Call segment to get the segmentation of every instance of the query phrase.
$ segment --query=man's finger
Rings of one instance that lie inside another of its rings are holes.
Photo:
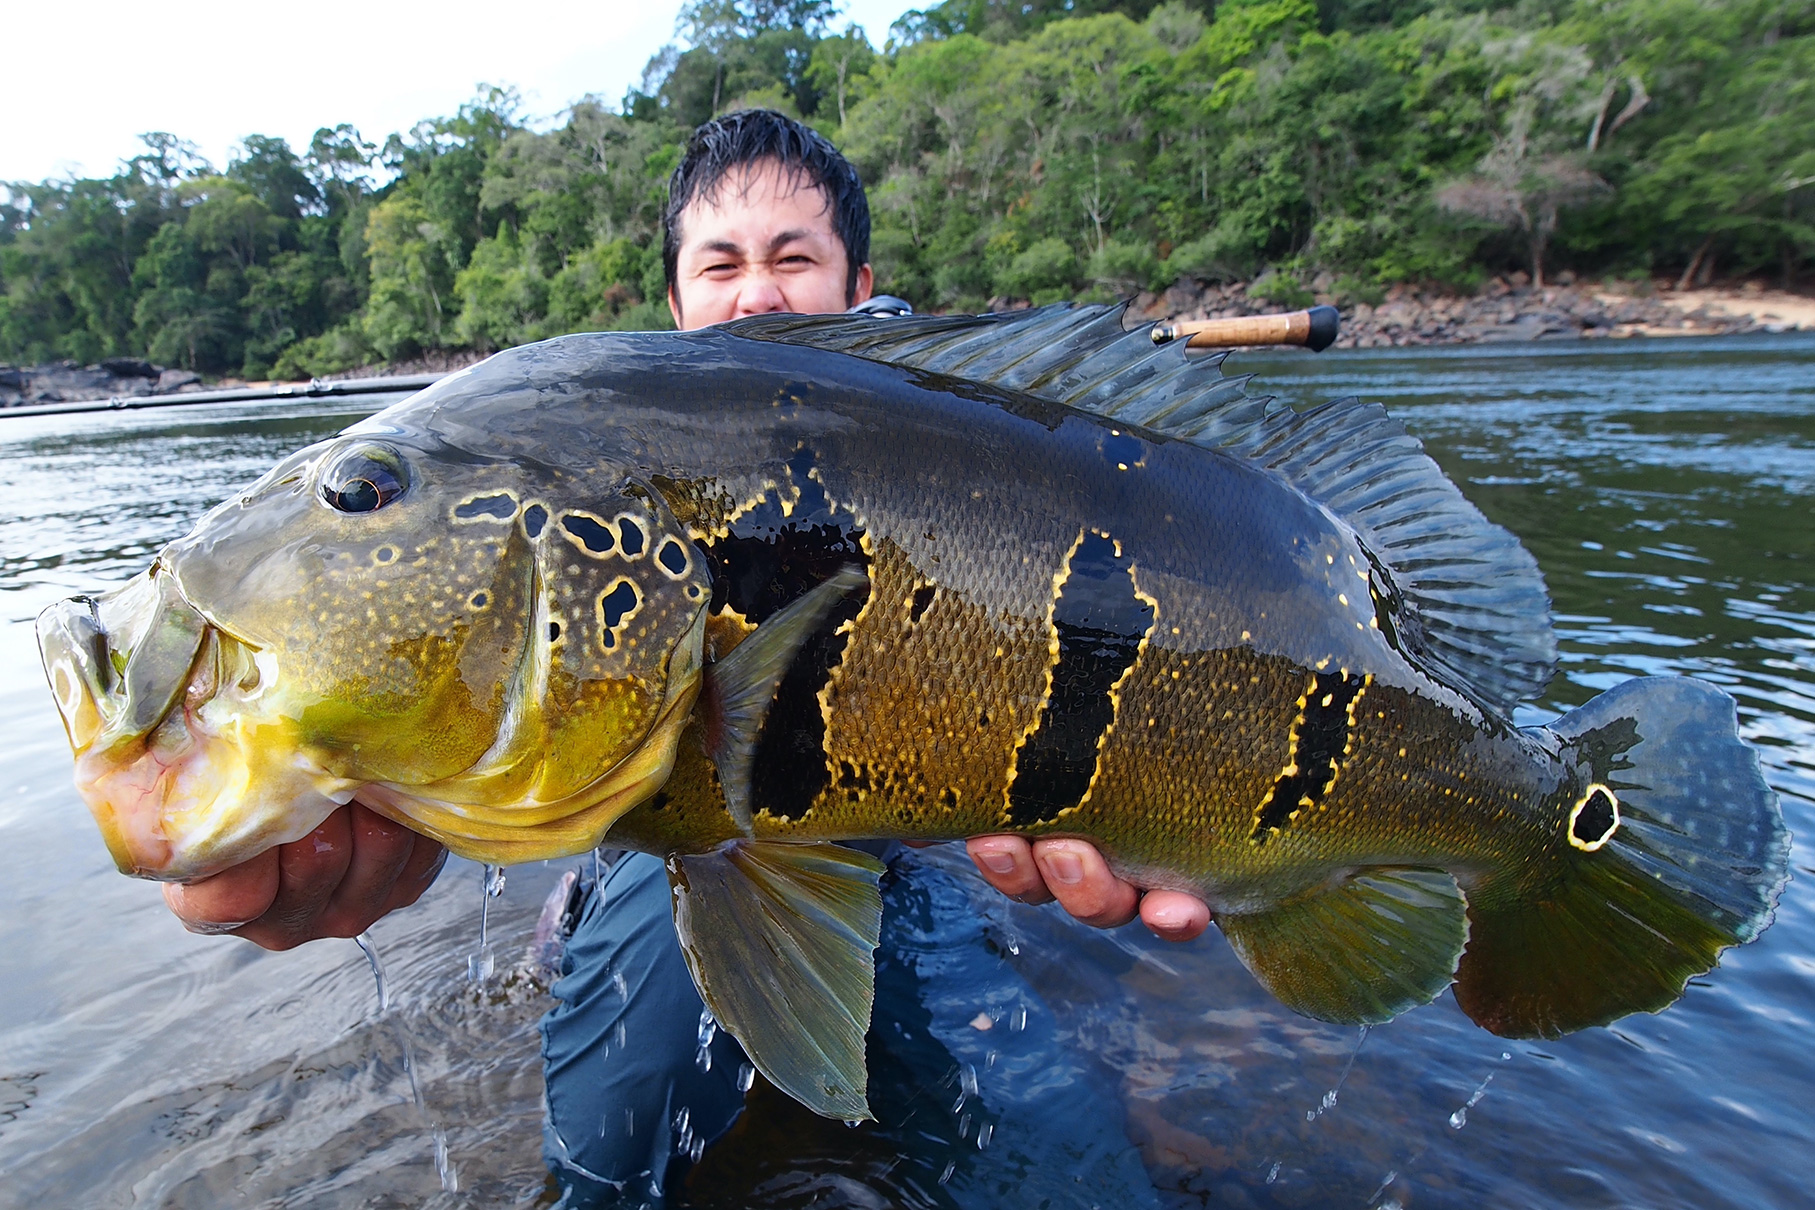
[[[356,937],[386,912],[395,886],[413,852],[415,833],[355,802],[349,806],[349,833],[352,849],[345,875],[334,889],[315,924],[313,936]]]
[[[270,909],[279,887],[278,853],[272,849],[216,875],[187,884],[165,883],[162,893],[169,908],[189,931],[200,934],[218,934],[230,932],[262,916]]]
[[[1173,941],[1188,941],[1202,934],[1210,924],[1211,914],[1207,905],[1195,896],[1175,891],[1149,891],[1142,899],[1140,905],[1140,917],[1147,928],[1163,939]]]
[[[445,865],[448,851],[439,843],[427,837],[411,833],[413,847],[402,871],[395,883],[385,907],[387,913],[412,904],[432,885]]]
[[[279,886],[270,910],[259,919],[234,932],[266,949],[284,951],[315,937],[318,920],[346,873],[354,851],[348,809],[338,808],[315,830],[299,840],[277,847]]]
[[[1140,891],[1113,875],[1093,844],[1072,840],[1040,840],[1033,847],[1034,856],[1047,888],[1071,915],[1096,927],[1117,927],[1135,918],[1140,898]]]
[[[974,838],[967,842],[967,851],[984,879],[1004,894],[1030,904],[1044,904],[1053,899],[1034,860],[1032,848],[1026,840],[1018,836],[999,835]]]

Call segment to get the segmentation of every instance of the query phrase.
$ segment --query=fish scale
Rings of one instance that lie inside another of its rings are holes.
[[[1788,833],[1724,693],[1689,678],[1634,678],[1545,727],[1515,728],[1511,710],[1544,686],[1556,659],[1542,576],[1512,535],[1488,523],[1380,407],[1343,399],[1301,413],[1250,397],[1210,359],[1125,329],[1115,309],[1058,307],[1006,317],[764,317],[688,334],[585,334],[505,352],[296,455],[209,515],[127,588],[47,609],[39,638],[86,796],[122,869],[164,879],[202,876],[306,833],[351,795],[489,865],[582,852],[602,842],[666,858],[682,952],[711,1012],[775,1084],[829,1117],[866,1117],[864,1046],[881,909],[875,860],[832,842],[862,837],[941,839],[1000,832],[1088,839],[1131,882],[1199,894],[1249,971],[1293,1009],[1327,1021],[1378,1023],[1453,988],[1470,1017],[1506,1036],[1548,1036],[1667,1006],[1722,953],[1765,928],[1788,871]]]

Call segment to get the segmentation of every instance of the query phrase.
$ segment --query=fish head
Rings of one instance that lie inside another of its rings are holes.
[[[293,454],[162,550],[150,570],[111,592],[54,604],[37,622],[41,653],[76,759],[77,783],[123,872],[171,881],[201,878],[304,835],[353,796],[468,857],[500,863],[575,853],[595,845],[612,821],[660,787],[698,690],[710,583],[705,562],[658,494],[627,473],[566,468],[454,449],[427,436],[365,426]]]

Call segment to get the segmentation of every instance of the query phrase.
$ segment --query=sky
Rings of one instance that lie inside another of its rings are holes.
[[[548,118],[590,91],[615,103],[639,80],[646,62],[672,38],[680,0],[516,0],[508,4],[454,0],[402,5],[394,0],[309,0],[296,4],[91,0],[82,4],[11,4],[5,22],[9,116],[0,127],[0,183],[77,175],[105,176],[140,149],[138,133],[163,130],[195,143],[214,166],[225,167],[238,140],[251,133],[282,137],[300,150],[318,127],[350,122],[372,143],[428,117],[450,115],[484,83],[516,86],[530,116]],[[929,0],[847,0],[835,29],[855,20],[879,46],[898,15]]]

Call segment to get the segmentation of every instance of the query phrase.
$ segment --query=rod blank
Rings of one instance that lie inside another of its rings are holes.
[[[1307,310],[1259,316],[1239,317],[1158,324],[1151,330],[1154,344],[1163,344],[1184,337],[1192,348],[1285,345],[1301,345],[1319,353],[1335,340],[1339,327],[1339,313],[1334,306],[1320,305]]]

